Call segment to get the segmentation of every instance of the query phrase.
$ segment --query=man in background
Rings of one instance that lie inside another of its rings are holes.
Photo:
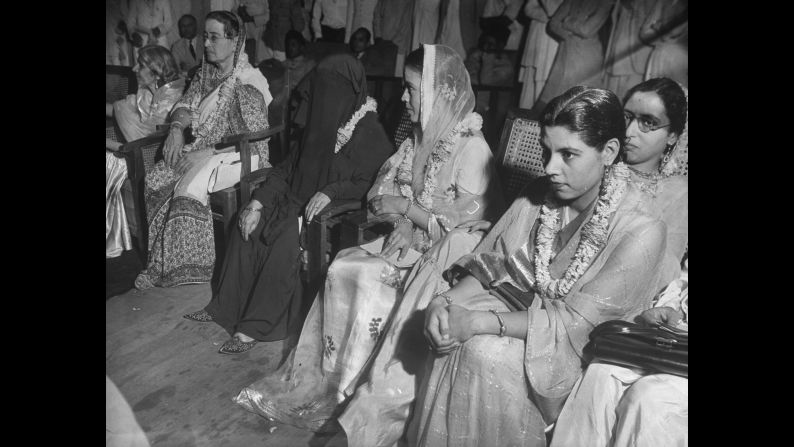
[[[178,24],[179,34],[180,38],[171,46],[171,51],[179,67],[180,72],[184,75],[192,68],[198,65],[201,59],[201,51],[203,47],[203,43],[198,41],[197,36],[197,20],[193,15],[187,14],[180,17]]]

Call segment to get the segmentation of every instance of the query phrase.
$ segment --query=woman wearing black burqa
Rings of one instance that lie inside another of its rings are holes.
[[[220,353],[233,354],[249,351],[258,341],[280,340],[285,338],[300,309],[299,248],[298,218],[302,211],[307,223],[333,200],[363,199],[374,180],[378,169],[392,153],[394,149],[377,117],[375,100],[366,96],[366,77],[363,65],[349,54],[330,55],[319,63],[309,82],[310,99],[307,125],[299,149],[273,169],[263,184],[253,192],[251,202],[241,211],[238,223],[240,232],[234,232],[229,241],[218,287],[206,308],[184,317],[199,322],[215,321],[233,336],[219,349]]]

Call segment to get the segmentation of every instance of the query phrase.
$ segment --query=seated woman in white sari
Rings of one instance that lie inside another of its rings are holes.
[[[434,290],[442,281],[441,272],[461,256],[472,251],[483,234],[455,228],[463,222],[489,218],[500,211],[501,192],[495,179],[491,151],[480,131],[481,117],[472,112],[475,100],[463,62],[453,50],[441,45],[425,45],[406,57],[404,101],[416,126],[413,138],[406,139],[395,154],[383,165],[368,195],[371,210],[376,217],[394,222],[394,229],[386,240],[341,251],[329,268],[325,285],[309,312],[296,349],[280,369],[241,391],[235,400],[249,410],[283,422],[317,431],[331,429],[333,419],[341,414],[341,422],[349,437],[356,435],[368,422],[377,425],[386,421],[364,419],[381,411],[365,398],[363,407],[348,401],[357,390],[388,389],[387,393],[399,392],[397,426],[405,424],[415,378],[406,374],[385,377],[379,369],[377,383],[360,386],[374,357],[390,359],[409,313],[394,313],[397,304],[406,309],[424,308],[430,295],[425,289]],[[419,331],[410,350],[421,354],[428,351]],[[376,442],[350,440],[350,444],[373,446]],[[403,430],[397,427],[397,438]]]
[[[622,447],[636,446],[661,447],[688,445],[688,378],[668,374],[646,374],[621,366],[606,363],[592,362],[574,387],[560,414],[550,447],[590,446],[597,447],[603,446]],[[640,315],[639,321],[652,326],[662,323],[688,331],[688,272],[685,267],[680,277],[669,284],[653,307]]]
[[[164,124],[173,106],[182,95],[186,81],[180,77],[175,59],[168,49],[157,45],[148,45],[139,50],[137,64],[132,68],[136,75],[138,86],[137,92],[113,103],[106,103],[106,116],[114,118],[126,142],[141,139],[155,132],[157,125]],[[115,155],[110,151],[118,151],[123,142],[106,139],[106,258],[118,257],[123,251],[132,249],[131,237],[121,196],[120,188],[127,177],[127,165],[124,159]]]
[[[628,167],[614,164],[626,132],[623,113],[618,97],[610,91],[577,86],[554,98],[546,107],[540,120],[547,175],[528,187],[472,253],[460,259],[446,274],[455,284],[449,291],[436,295],[428,305],[424,332],[438,355],[431,361],[419,391],[407,437],[410,446],[469,446],[486,445],[545,446],[544,428],[555,420],[564,401],[581,372],[582,350],[592,329],[604,320],[632,318],[648,307],[657,289],[672,278],[660,278],[658,268],[665,251],[665,223],[645,212],[642,202],[646,196],[629,181]],[[504,282],[512,285],[533,299],[526,310],[514,310],[488,290]]]
[[[215,149],[224,136],[267,129],[267,106],[272,99],[266,80],[259,70],[250,65],[244,52],[245,33],[240,17],[227,11],[214,11],[207,14],[204,38],[204,60],[186,93],[174,107],[170,132],[163,150],[164,157],[146,176],[145,198],[149,227],[147,268],[136,277],[135,285],[139,290],[154,286],[169,287],[183,284],[209,282],[214,267],[215,253],[212,218],[208,201],[210,187],[219,188],[209,183],[213,172],[221,164],[231,164],[240,159],[233,147]],[[267,141],[252,142],[252,166],[269,167]],[[184,128],[190,128],[194,141],[185,145]]]

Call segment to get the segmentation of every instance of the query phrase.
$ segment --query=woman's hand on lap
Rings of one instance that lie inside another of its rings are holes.
[[[438,353],[444,355],[457,348],[461,344],[457,341],[450,337],[449,314],[445,301],[441,298],[436,297],[426,309],[424,334],[433,349]]]
[[[413,240],[413,225],[409,222],[405,221],[396,227],[389,235],[384,243],[381,253],[383,257],[387,258],[391,256],[399,250],[400,254],[397,260],[402,260],[408,253],[411,247]]]
[[[673,326],[683,319],[683,313],[682,313],[675,309],[670,307],[655,307],[642,312],[638,318],[641,323],[650,326],[655,326],[660,323],[664,323]]]
[[[165,142],[163,150],[164,159],[166,166],[173,169],[178,161],[181,154],[181,151],[184,145],[184,137],[181,128],[172,128]]]
[[[241,212],[238,220],[238,224],[243,240],[248,241],[250,233],[256,228],[261,218],[261,210],[262,206],[260,202],[256,200],[252,200]]]
[[[195,166],[205,161],[210,158],[212,154],[210,150],[206,149],[202,150],[192,151],[182,155],[179,159],[174,169],[180,176],[185,174]]]
[[[306,206],[305,211],[306,222],[308,223],[326,206],[332,201],[328,196],[321,192],[317,192],[311,198]]]
[[[407,198],[388,195],[378,195],[371,199],[368,204],[370,211],[377,216],[384,214],[401,214],[405,212],[408,202]]]

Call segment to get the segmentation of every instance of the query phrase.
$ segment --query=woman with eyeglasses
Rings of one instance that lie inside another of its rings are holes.
[[[185,80],[179,76],[177,63],[169,50],[157,45],[149,45],[139,49],[138,62],[133,68],[137,78],[138,89],[136,93],[113,103],[106,103],[106,116],[114,118],[125,142],[129,142],[143,138],[155,132],[157,125],[164,124],[172,107],[180,98],[184,90]],[[124,142],[106,139],[106,258],[118,257],[123,251],[132,249],[131,239],[120,191],[121,185],[127,177],[127,165],[124,159],[114,153]]]
[[[244,51],[245,32],[242,19],[227,11],[212,11],[206,16],[204,42],[205,48],[202,63],[187,91],[171,111],[171,127],[163,149],[163,158],[146,174],[144,195],[149,222],[148,259],[146,269],[139,274],[135,282],[136,289],[145,289],[155,286],[166,287],[209,281],[213,272],[215,257],[213,222],[208,199],[209,180],[214,170],[222,163],[230,164],[240,160],[234,146],[216,148],[216,144],[228,135],[265,130],[268,126],[267,106],[272,99],[266,79],[258,69],[251,66]],[[269,167],[267,141],[252,142],[252,166]],[[189,129],[193,141],[186,141],[185,129]]]
[[[686,250],[688,239],[688,100],[686,90],[679,84],[668,78],[653,78],[636,85],[629,90],[624,99],[624,115],[626,123],[626,138],[624,147],[623,160],[628,166],[631,173],[632,181],[653,198],[647,204],[651,213],[659,217],[666,223],[668,233],[665,266],[675,276],[680,270],[680,264]]]

